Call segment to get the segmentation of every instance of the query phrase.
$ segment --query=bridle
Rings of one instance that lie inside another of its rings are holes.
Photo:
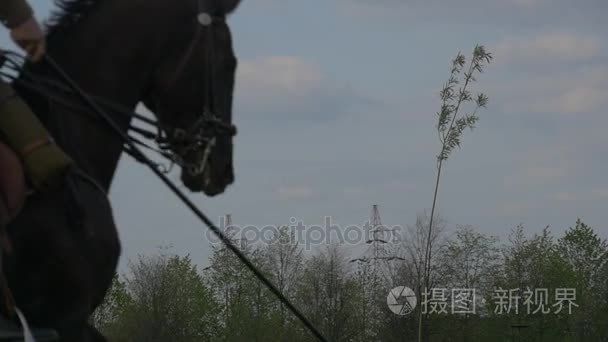
[[[136,118],[144,122],[157,127],[162,130],[160,123],[128,110],[108,101],[90,96],[66,73],[54,59],[47,55],[45,59],[51,68],[58,76],[61,82],[42,76],[32,78],[32,74],[21,69],[20,64],[10,58],[23,58],[18,54],[8,51],[0,50],[0,67],[4,64],[1,60],[5,59],[12,71],[23,71],[24,78],[0,71],[0,75],[12,79],[21,86],[31,91],[37,92],[71,108],[82,108],[83,104],[74,103],[72,96],[76,94],[83,103],[86,110],[82,113],[90,113],[93,117],[106,123],[109,130],[116,134],[131,152],[132,156],[147,166],[194,214],[199,219],[210,229],[243,264],[260,281],[286,306],[320,342],[328,341],[311,322],[292,303],[244,253],[201,211],[187,195],[142,152],[135,141],[114,118],[107,114],[103,107],[108,108],[115,112],[126,115],[129,119]],[[210,75],[210,86],[206,86],[205,96],[209,96],[205,102],[205,109],[202,116],[201,122],[211,124],[212,130],[216,130],[232,135],[236,134],[236,128],[229,123],[222,122],[213,115],[213,104],[210,99],[214,97],[209,95],[213,89],[213,79]],[[203,13],[209,14],[214,12],[207,12],[199,11],[197,18],[203,25],[208,17],[199,15]],[[15,308],[23,326],[27,328],[27,323],[23,315]],[[34,340],[26,329],[26,340]],[[135,131],[145,136],[145,130],[137,129]],[[199,9],[204,8],[203,0],[199,0]],[[185,54],[184,60],[189,60],[191,52]],[[211,139],[215,138],[220,133],[216,131]],[[204,25],[210,28],[212,21]],[[208,32],[211,40],[212,33],[209,28]],[[208,59],[208,65],[211,65],[212,59]],[[198,33],[193,41],[198,41]],[[154,135],[158,141],[161,136]],[[182,72],[178,69],[176,75]]]
[[[160,104],[162,97],[172,88],[182,75],[188,63],[191,59],[203,33],[207,36],[205,79],[203,87],[203,112],[193,125],[189,128],[171,127],[164,125],[158,125],[157,141],[161,149],[170,150],[177,145],[181,145],[181,151],[172,153],[174,161],[193,175],[202,174],[218,137],[223,136],[236,136],[236,127],[230,123],[226,123],[215,115],[213,66],[214,50],[214,41],[213,26],[215,22],[224,21],[226,17],[213,15],[214,11],[207,6],[208,2],[198,0],[197,25],[194,35],[186,51],[180,60],[175,71],[161,94],[158,98],[157,109],[163,108]],[[202,160],[196,165],[188,165],[182,156],[189,151],[198,149],[204,146],[204,152]],[[163,117],[162,113],[157,113],[158,117]]]
[[[117,113],[130,120],[134,119],[152,128],[152,130],[131,124],[129,130],[144,139],[154,141],[159,148],[153,147],[138,137],[129,136],[132,142],[155,152],[169,160],[170,166],[162,168],[165,173],[170,172],[174,163],[194,175],[198,175],[203,172],[218,137],[231,137],[235,135],[237,130],[233,124],[223,121],[214,114],[214,99],[213,60],[214,55],[213,32],[213,23],[217,21],[224,21],[224,17],[211,15],[215,12],[207,8],[205,0],[198,0],[197,24],[195,33],[187,49],[178,64],[169,82],[164,86],[162,95],[166,95],[183,74],[188,63],[192,58],[195,49],[204,32],[208,36],[206,68],[206,79],[203,89],[203,96],[204,106],[202,114],[190,128],[172,127],[164,123],[159,119],[151,119],[147,117],[106,99],[90,95],[93,100],[100,106],[111,112]],[[0,65],[12,70],[15,74],[0,71],[0,75],[13,80],[18,85],[47,97],[50,102],[72,109],[74,113],[89,113],[86,106],[72,99],[75,94],[71,88],[53,78],[29,72],[21,68],[24,59],[23,55],[7,50],[0,50]],[[204,152],[202,160],[196,163],[190,163],[185,160],[184,156],[187,152],[204,147]],[[125,151],[137,160],[138,156],[125,145]],[[181,151],[175,151],[175,146],[180,146]],[[163,118],[162,113],[157,113],[158,118]],[[163,107],[158,106],[158,110]]]

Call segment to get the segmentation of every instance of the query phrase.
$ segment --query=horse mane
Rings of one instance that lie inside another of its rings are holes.
[[[57,8],[53,10],[49,18],[45,24],[48,38],[63,34],[70,28],[85,18],[95,6],[99,4],[102,0],[55,0],[54,3]]]

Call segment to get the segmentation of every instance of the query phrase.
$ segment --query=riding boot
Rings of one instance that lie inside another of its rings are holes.
[[[72,159],[63,152],[54,142],[52,138],[43,125],[25,102],[18,96],[10,85],[0,80],[0,137],[18,154],[22,161],[27,179],[34,190],[43,191],[57,188],[62,184],[68,170],[73,164]]]

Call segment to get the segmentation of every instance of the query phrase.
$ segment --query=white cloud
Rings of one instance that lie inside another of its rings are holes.
[[[608,189],[595,189],[591,191],[592,193],[600,198],[608,198]]]
[[[388,193],[398,193],[403,195],[407,195],[417,190],[416,185],[403,179],[392,179],[373,184],[357,185],[348,186],[343,189],[343,194],[346,198],[353,199],[360,199],[378,196]]]
[[[287,110],[293,102],[298,102],[299,98],[305,96],[320,86],[324,77],[316,67],[300,58],[288,56],[272,56],[251,60],[247,60],[240,62],[237,75],[237,99],[242,102],[244,107],[249,109],[268,110]]]
[[[517,6],[530,9],[531,8],[535,8],[547,2],[544,0],[511,0],[510,2]]]
[[[548,71],[538,71],[532,70],[528,73],[523,74],[511,67],[504,71],[508,73],[510,69],[516,78],[506,82],[496,79],[486,88],[493,102],[497,102],[503,107],[503,111],[513,113],[527,113],[573,114],[598,112],[608,104],[608,78],[608,65],[585,66],[577,65],[556,69],[556,65]]]
[[[291,56],[272,56],[268,57],[242,61],[239,65],[237,78],[240,86],[242,86],[246,92],[260,92],[264,91],[293,93],[295,94],[308,91],[312,88],[319,86],[324,77],[317,67],[300,58]]]
[[[600,200],[608,198],[608,189],[591,189],[593,190],[571,192],[563,191],[564,192],[559,192],[549,196],[549,198],[558,201],[563,202],[586,201]]]
[[[550,142],[529,146],[527,150],[519,154],[514,154],[509,158],[512,158],[510,173],[503,178],[503,189],[521,191],[521,189],[527,189],[545,187],[559,188],[560,185],[564,184],[564,180],[577,174],[580,169],[580,165],[575,157],[578,156],[577,151],[578,146],[574,146],[569,141],[565,141],[559,144]]]
[[[602,53],[602,40],[596,37],[568,32],[546,32],[537,34],[533,36],[513,36],[504,38],[497,46],[491,49],[494,53],[496,62],[502,64],[524,63],[529,64],[544,63],[558,61],[585,61],[597,56]]]
[[[563,90],[559,93],[544,99],[539,99],[531,103],[531,108],[533,112],[550,113],[582,113],[595,111],[605,106],[608,102],[606,95],[608,89],[604,88],[595,87],[591,84],[587,85],[575,85]]]
[[[571,171],[568,169],[566,165],[542,166],[536,166],[527,164],[520,168],[515,165],[515,169],[508,175],[503,177],[503,188],[509,190],[514,188],[517,189],[541,186],[545,186],[553,184],[555,185],[559,184],[560,180],[569,176]]]
[[[577,195],[571,192],[558,192],[560,193],[556,193],[553,197],[555,200],[562,201],[571,201],[577,199]]]
[[[565,205],[569,208],[577,203],[590,201],[594,201],[600,203],[608,198],[608,189],[590,189],[592,190],[569,191],[562,191],[552,192],[542,197],[537,198],[533,201],[522,201],[502,204],[499,213],[510,216],[525,215],[530,212],[537,210],[542,207],[553,208],[560,203]]]
[[[544,183],[550,181],[558,180],[564,177],[568,176],[568,169],[567,165],[562,165],[553,167],[547,166],[534,166],[530,167],[524,171],[525,176],[534,183]]]
[[[250,60],[245,60],[240,63],[237,75],[236,106],[241,106],[241,110],[245,110],[256,113],[256,120],[263,118],[298,120],[328,121],[344,114],[352,114],[354,109],[360,109],[373,102],[369,97],[357,93],[349,87],[339,84],[325,75],[316,65],[296,56],[269,56]]]
[[[446,2],[442,0],[428,0],[424,1],[408,0],[340,0],[340,3],[346,6],[364,6],[369,8],[376,7],[384,7],[392,9],[402,7],[415,7],[434,5],[440,5],[444,7],[450,8],[450,6],[446,6]],[[498,5],[512,6],[530,8],[537,7],[548,2],[545,0],[502,0]],[[488,4],[488,2],[483,0],[462,0],[458,2],[463,6],[482,5]]]
[[[279,200],[298,200],[311,198],[314,192],[310,187],[301,185],[292,185],[288,186],[280,186],[276,189],[275,193]]]
[[[462,0],[450,2],[443,0],[338,0],[338,9],[349,15],[361,18],[385,19],[390,17],[397,19],[404,17],[418,19],[431,16],[444,15],[461,19],[461,14],[479,19],[492,18],[505,18],[505,10],[511,15],[529,15],[537,17],[547,13],[546,9],[554,9],[556,5],[555,1],[541,0],[501,0],[497,1],[477,0]],[[545,5],[554,5],[549,8]],[[559,4],[562,9],[563,4]],[[538,12],[542,9],[543,13]]]

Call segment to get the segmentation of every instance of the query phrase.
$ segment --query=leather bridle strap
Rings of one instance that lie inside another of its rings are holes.
[[[207,36],[205,68],[205,78],[203,86],[203,112],[199,120],[193,125],[185,129],[174,127],[167,135],[174,139],[181,139],[195,135],[201,127],[210,122],[218,121],[213,111],[214,107],[214,98],[213,94],[214,86],[213,64],[214,53],[213,34],[212,30],[214,22],[224,20],[223,16],[214,16],[212,8],[208,8],[208,3],[203,0],[198,0],[198,11],[196,16],[197,24],[196,30],[192,39],[183,56],[180,60],[171,78],[164,88],[162,94],[168,93],[182,75],[186,67],[193,57],[196,48],[200,41],[203,31],[206,31]],[[162,107],[159,102],[157,105],[159,112]],[[158,135],[162,136],[162,130],[159,130]],[[212,135],[209,139],[213,139]]]
[[[183,72],[195,49],[197,45],[201,35],[202,31],[202,25],[197,25],[197,28],[194,34],[194,36],[182,58],[178,64],[176,69],[174,72],[172,77],[169,81],[165,87],[165,92],[169,91],[177,81]],[[203,8],[202,1],[204,0],[198,0],[198,8],[200,14]]]

